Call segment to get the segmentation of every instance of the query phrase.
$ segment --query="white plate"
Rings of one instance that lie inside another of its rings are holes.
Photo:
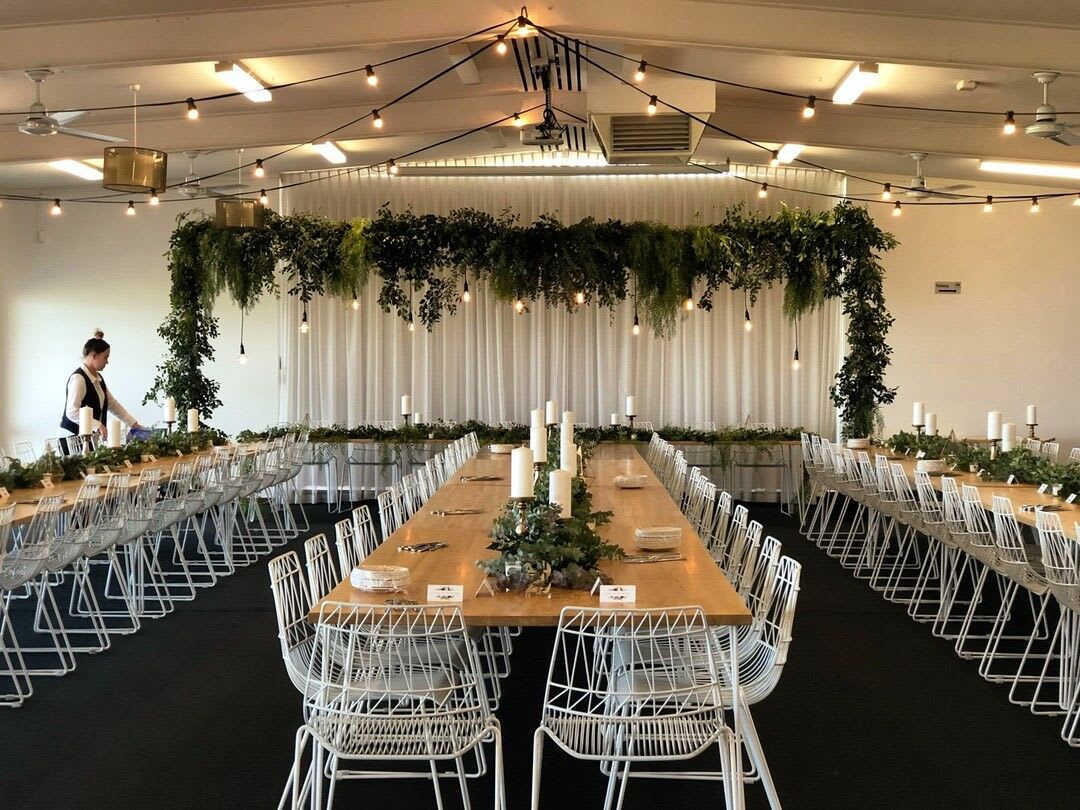
[[[643,488],[648,480],[646,475],[638,474],[621,474],[615,476],[613,480],[614,485],[618,488],[629,489]]]
[[[489,449],[492,454],[510,454],[515,447],[513,444],[490,444]]]
[[[848,438],[846,444],[847,448],[852,449],[868,449],[870,445],[869,438]]]
[[[355,567],[350,574],[350,582],[356,589],[374,592],[390,592],[403,589],[409,582],[409,569],[401,566],[381,565],[365,565]]]

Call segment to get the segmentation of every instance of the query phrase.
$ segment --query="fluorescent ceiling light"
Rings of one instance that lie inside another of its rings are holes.
[[[878,76],[878,64],[870,62],[854,63],[834,92],[832,99],[834,103],[846,105],[854,103],[867,88],[876,83]]]
[[[313,145],[314,149],[325,159],[330,163],[339,164],[345,163],[347,158],[344,152],[332,141],[327,141]]]
[[[1046,164],[988,160],[981,160],[979,166],[980,170],[997,173],[1025,175],[1065,179],[1080,179],[1080,166]]]
[[[780,164],[790,164],[805,149],[805,145],[789,143],[780,147],[777,157]]]
[[[98,181],[103,179],[103,173],[101,170],[82,162],[70,159],[64,159],[49,162],[52,167],[85,180],[94,181]]]
[[[265,89],[265,85],[251,72],[238,63],[232,62],[218,62],[215,67],[216,73],[238,91],[244,94],[250,100],[257,103],[268,102],[272,99],[271,91]]]

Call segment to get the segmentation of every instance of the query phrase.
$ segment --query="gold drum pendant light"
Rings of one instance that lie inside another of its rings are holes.
[[[167,183],[167,153],[159,150],[137,146],[137,94],[140,87],[137,83],[129,86],[133,94],[133,146],[109,146],[104,149],[104,159],[102,184],[104,188],[115,191],[130,193],[161,194],[165,192]]]

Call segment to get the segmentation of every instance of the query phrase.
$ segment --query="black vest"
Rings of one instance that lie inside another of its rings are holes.
[[[89,406],[92,410],[94,419],[104,424],[107,419],[109,402],[107,388],[103,378],[99,379],[104,396],[104,402],[100,401],[92,381],[82,368],[77,368],[71,376],[78,375],[82,376],[85,382],[85,394],[78,407]],[[67,417],[66,406],[59,426],[75,435],[79,435],[79,425]]]

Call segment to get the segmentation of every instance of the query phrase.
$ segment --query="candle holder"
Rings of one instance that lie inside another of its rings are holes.
[[[988,439],[990,454],[990,459],[993,460],[998,457],[1000,450],[1001,438],[995,438],[993,439]]]
[[[1027,423],[1027,427],[1029,428],[1029,436],[1028,438],[1032,439],[1036,439],[1036,432],[1035,430],[1039,423]]]
[[[167,427],[167,434],[172,434],[173,430],[173,425],[177,422],[173,421],[166,421],[165,423]]]
[[[408,427],[410,424],[410,414],[402,414],[403,422],[405,427]]]
[[[634,435],[634,425],[635,415],[626,414],[628,421],[628,436],[632,439]]]
[[[516,521],[515,530],[518,535],[524,534],[526,530],[526,514],[528,509],[528,505],[534,501],[534,497],[512,497],[510,500],[516,516]]]
[[[82,456],[88,456],[93,451],[92,442],[93,433],[88,433],[86,434],[81,434],[80,437],[82,445]]]
[[[925,423],[921,424],[912,424],[912,426],[915,430],[917,439],[919,439],[923,436],[923,432],[925,428]]]

